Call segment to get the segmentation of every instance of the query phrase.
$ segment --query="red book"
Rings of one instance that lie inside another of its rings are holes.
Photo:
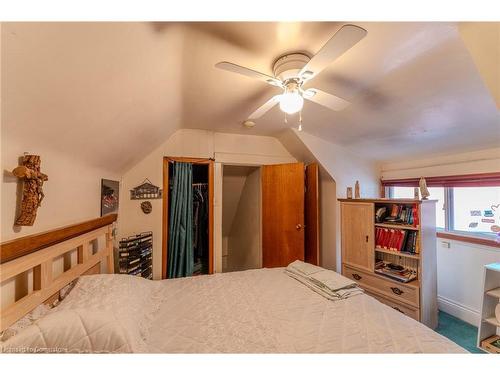
[[[414,221],[413,223],[415,227],[418,227],[419,223],[419,219],[418,210],[417,204],[414,204],[413,209],[413,213]]]
[[[390,229],[390,236],[388,244],[388,249],[391,250],[395,250],[395,247],[397,239],[396,231],[394,229]]]
[[[382,229],[380,227],[376,227],[376,239],[375,243],[376,247],[380,247],[380,243],[381,239]]]
[[[389,230],[385,228],[384,227],[383,232],[381,238],[381,243],[380,243],[382,248],[386,249],[388,248],[387,245],[389,238]]]
[[[406,232],[404,230],[400,230],[399,233],[399,235],[397,247],[397,251],[401,251],[405,236]]]

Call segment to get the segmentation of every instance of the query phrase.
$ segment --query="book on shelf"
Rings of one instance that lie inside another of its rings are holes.
[[[381,223],[407,225],[411,226],[418,227],[419,223],[419,217],[417,204],[392,204],[389,209],[382,212],[380,207],[377,211],[376,222]],[[388,211],[389,215],[384,217],[383,216]]]
[[[375,244],[376,248],[398,252],[402,252],[412,254],[418,254],[419,252],[417,240],[418,240],[418,232],[412,230],[394,229],[379,227],[375,227]]]
[[[396,264],[388,262],[382,260],[378,260],[375,265],[375,273],[383,275],[393,279],[399,281],[406,283],[416,279],[417,277],[417,271],[413,269]]]

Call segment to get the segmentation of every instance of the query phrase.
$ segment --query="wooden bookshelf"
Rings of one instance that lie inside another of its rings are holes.
[[[341,206],[341,216],[342,274],[354,280],[371,295],[386,304],[434,329],[438,324],[436,258],[436,200],[392,199],[339,199]],[[397,264],[415,271],[417,278],[408,282],[398,281],[393,278],[375,271],[376,260]],[[395,229],[405,231],[403,241],[397,250],[382,248],[375,245],[377,228]],[[413,216],[417,215],[418,221],[409,219],[407,215],[398,216],[398,220],[403,218],[403,223],[376,222],[375,215],[378,208],[385,207],[387,212],[392,211],[392,205],[401,205],[400,213],[404,208],[407,214],[411,207]],[[404,245],[410,231],[416,236],[414,246],[410,248],[412,252],[400,251]]]

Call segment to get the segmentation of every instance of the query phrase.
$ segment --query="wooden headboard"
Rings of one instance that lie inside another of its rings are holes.
[[[0,317],[0,332],[8,327],[38,306],[56,294],[65,286],[83,274],[100,273],[101,263],[105,266],[106,272],[110,273],[114,272],[112,225],[117,218],[116,213],[99,218],[38,234],[28,236],[5,242],[0,245],[0,283],[2,284],[32,270],[32,286],[26,295],[7,306],[2,307]],[[76,250],[77,254],[77,260],[76,264],[53,278],[53,263],[55,259]],[[104,238],[104,247],[97,246],[99,238]]]

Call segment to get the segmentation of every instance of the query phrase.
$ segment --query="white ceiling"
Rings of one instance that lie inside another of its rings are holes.
[[[342,24],[334,23],[225,23],[59,23],[2,24],[2,131],[4,136],[21,137],[34,136],[62,151],[76,153],[96,165],[104,163],[122,171],[154,148],[179,127],[207,129],[225,132],[266,135],[277,135],[285,128],[284,117],[277,107],[270,111],[250,130],[240,126],[245,117],[279,90],[258,81],[214,68],[214,63],[227,60],[271,75],[272,62],[283,53],[298,51],[314,54]],[[432,23],[355,23],[368,30],[368,35],[309,84],[349,100],[353,104],[342,112],[332,112],[314,103],[306,103],[302,113],[305,131],[331,141],[355,148],[360,154],[379,160],[465,151],[497,146],[500,142],[499,113],[476,68],[454,24]],[[288,127],[296,123],[296,118],[290,118]]]

